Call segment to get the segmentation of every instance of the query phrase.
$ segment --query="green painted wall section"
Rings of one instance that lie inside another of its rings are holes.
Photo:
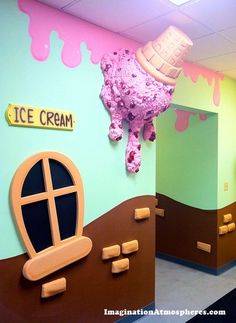
[[[219,107],[215,106],[213,103],[214,84],[209,86],[207,80],[201,76],[199,76],[198,80],[195,84],[191,81],[190,77],[184,77],[183,71],[177,81],[176,88],[174,94],[173,100],[173,104],[177,104],[184,107],[188,107],[209,112],[219,113],[219,108],[222,104],[222,99]],[[220,86],[221,100],[223,95],[222,91],[223,83],[225,81],[220,81]]]
[[[89,223],[125,200],[140,195],[155,194],[155,144],[142,142],[142,166],[138,174],[131,175],[126,172],[125,165],[125,153],[127,137],[118,143],[111,143],[107,137],[110,118],[99,97],[103,77],[99,65],[93,65],[89,59],[90,54],[87,50],[84,43],[82,47],[83,60],[81,65],[74,69],[70,69],[63,65],[60,59],[62,43],[58,38],[56,32],[51,35],[51,51],[49,59],[44,62],[39,62],[33,59],[30,52],[30,38],[28,34],[28,17],[18,10],[16,1],[1,1],[1,9],[0,32],[1,41],[0,62],[0,105],[1,109],[0,124],[1,139],[0,144],[1,157],[0,188],[1,211],[0,218],[0,258],[6,258],[20,254],[24,251],[13,222],[9,204],[9,190],[12,178],[19,165],[28,157],[41,151],[58,151],[65,154],[74,161],[80,171],[83,181],[85,193],[85,224]],[[70,111],[75,113],[77,122],[74,132],[11,127],[7,124],[4,114],[9,103],[12,103]]]
[[[222,98],[222,106],[219,115],[218,144],[218,208],[222,208],[236,201],[236,81],[226,78],[223,83],[222,90],[225,94]],[[224,191],[224,184],[226,181],[228,184],[228,191]]]
[[[182,75],[177,82],[176,89],[173,100],[173,105],[177,105],[181,109],[207,113],[209,118],[204,122],[200,123],[196,121],[198,117],[191,117],[190,126],[186,131],[181,133],[174,130],[175,119],[176,120],[174,111],[170,111],[162,115],[158,119],[157,123],[159,130],[159,139],[157,142],[157,181],[156,185],[157,191],[188,205],[205,209],[209,209],[222,208],[236,201],[236,146],[234,142],[236,135],[236,82],[226,77],[220,83],[220,103],[218,107],[213,104],[213,93],[214,89],[213,85],[209,86],[206,79],[200,76],[197,82],[193,83],[190,79]],[[168,168],[171,175],[170,185],[167,184],[165,175]],[[180,173],[178,173],[181,168],[188,176],[187,178],[185,175],[183,185]],[[224,192],[224,182],[228,182],[229,190]],[[163,157],[159,155],[161,150],[167,149]],[[173,174],[173,170],[177,170],[177,174]],[[163,166],[165,172],[161,171]],[[217,141],[217,148],[214,146]],[[212,167],[209,166],[212,161]],[[170,144],[170,148],[166,147]],[[198,149],[199,154],[196,153]]]
[[[181,132],[177,132],[174,127],[176,118],[176,114],[173,107],[159,117],[157,123],[157,127],[159,135],[157,143],[157,191],[170,197],[179,202],[199,208],[208,209],[215,209],[217,206],[217,114],[208,114],[208,119],[205,121],[200,121],[198,115],[191,116],[188,130]]]

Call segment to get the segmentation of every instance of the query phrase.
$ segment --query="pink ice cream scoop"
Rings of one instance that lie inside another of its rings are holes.
[[[141,157],[140,152],[141,146],[139,140],[140,131],[143,127],[143,138],[146,140],[154,141],[156,137],[155,129],[153,123],[153,118],[157,116],[162,112],[169,108],[176,83],[176,79],[180,73],[184,58],[189,50],[192,46],[192,41],[184,34],[175,27],[170,26],[165,32],[158,37],[155,41],[147,43],[143,48],[139,48],[136,53],[126,49],[122,49],[106,55],[101,59],[101,65],[105,79],[101,94],[102,101],[111,115],[111,122],[109,130],[109,136],[111,140],[116,141],[120,140],[123,134],[122,121],[125,120],[128,124],[129,137],[126,152],[126,165],[129,172],[138,172],[141,164]]]

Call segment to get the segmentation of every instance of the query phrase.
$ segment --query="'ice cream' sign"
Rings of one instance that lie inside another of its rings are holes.
[[[9,104],[6,113],[6,118],[9,125],[14,126],[32,127],[52,129],[65,130],[73,130],[75,125],[75,118],[74,113],[57,110],[52,110],[41,108],[35,108],[27,106]]]

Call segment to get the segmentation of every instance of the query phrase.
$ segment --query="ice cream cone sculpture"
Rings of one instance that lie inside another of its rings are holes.
[[[176,79],[181,72],[184,59],[191,48],[193,44],[189,37],[175,27],[169,26],[156,40],[148,42],[144,47],[138,49],[135,53],[127,49],[123,49],[107,54],[102,58],[101,65],[104,76],[104,82],[101,93],[102,100],[105,106],[111,115],[111,122],[109,130],[109,136],[111,140],[116,141],[120,140],[123,134],[122,123],[123,120],[127,121],[129,126],[129,137],[126,152],[126,166],[128,171],[133,173],[138,172],[141,164],[141,157],[140,153],[141,145],[139,141],[140,132],[143,127],[143,138],[146,140],[154,141],[156,137],[155,128],[153,122],[154,118],[169,108],[176,83]]]

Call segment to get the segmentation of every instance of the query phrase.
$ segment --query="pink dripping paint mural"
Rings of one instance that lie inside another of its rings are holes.
[[[56,31],[59,37],[64,43],[61,55],[62,60],[65,65],[71,68],[77,67],[81,62],[81,55],[80,48],[81,42],[86,41],[87,47],[91,52],[91,56],[90,59],[93,64],[98,64],[105,53],[124,46],[134,49],[138,48],[138,43],[124,38],[120,36],[74,17],[54,9],[34,0],[18,0],[19,9],[28,15],[30,20],[29,25],[29,31],[31,38],[31,52],[34,58],[40,61],[44,61],[48,58],[50,51],[50,33]]]
[[[182,132],[188,129],[189,125],[190,117],[196,115],[196,113],[188,111],[177,109],[175,109],[176,116],[176,120],[175,127],[176,131],[181,132]],[[201,121],[205,121],[208,118],[206,114],[201,113],[200,115],[199,113],[199,118]]]
[[[126,39],[106,30],[92,25],[86,22],[44,5],[34,0],[18,0],[19,9],[30,17],[29,32],[32,40],[31,47],[32,56],[39,61],[43,61],[48,58],[50,51],[50,32],[57,31],[60,39],[65,43],[61,55],[63,63],[70,68],[78,66],[81,62],[80,46],[82,41],[86,41],[87,46],[91,53],[91,62],[95,64],[99,63],[103,55],[107,52],[124,47],[135,50],[139,47],[139,43]],[[220,91],[219,84],[224,76],[189,62],[184,62],[183,68],[185,77],[189,76],[193,83],[196,83],[199,77],[202,76],[207,79],[209,86],[214,82],[213,101],[215,105],[219,105],[220,101]]]
[[[185,131],[189,126],[189,120],[191,116],[191,115],[195,115],[195,113],[187,111],[177,109],[175,110],[176,114],[176,118],[175,129],[180,132]]]
[[[80,45],[82,41],[86,41],[88,48],[91,52],[91,63],[98,64],[104,54],[117,48],[126,47],[134,50],[140,46],[134,41],[126,39],[104,29],[95,26],[72,16],[67,15],[59,11],[44,5],[34,0],[18,0],[20,10],[27,14],[30,17],[29,32],[32,39],[31,48],[31,52],[34,58],[40,61],[44,61],[48,58],[50,51],[50,32],[57,31],[60,39],[64,42],[61,56],[64,64],[69,67],[75,67],[79,65],[81,61]],[[219,86],[220,80],[223,80],[223,75],[216,73],[205,68],[185,61],[183,67],[185,76],[190,77],[193,83],[197,82],[199,75],[207,79],[208,85],[210,85],[214,82],[213,100],[214,104],[218,106],[220,102],[220,91]]]
[[[220,103],[220,80],[221,80],[225,79],[223,75],[212,71],[205,68],[201,66],[193,64],[189,62],[184,62],[183,71],[184,69],[184,74],[186,77],[190,77],[193,83],[196,83],[199,77],[200,76],[205,77],[207,81],[209,86],[214,82],[213,87],[214,85],[213,96],[213,102],[217,107]]]
[[[214,87],[213,92],[213,101],[214,105],[219,106],[220,102],[220,81],[224,79],[223,75],[212,71],[205,68],[201,66],[190,63],[185,61],[183,67],[183,71],[185,76],[190,78],[194,84],[195,83],[196,83],[199,77],[202,76],[206,79],[209,86],[213,84]],[[176,114],[176,118],[175,129],[180,132],[187,130],[189,126],[189,120],[192,115],[195,115],[195,113],[182,110],[175,110]],[[202,122],[203,121],[207,120],[208,116],[203,113],[199,113],[199,118]]]

